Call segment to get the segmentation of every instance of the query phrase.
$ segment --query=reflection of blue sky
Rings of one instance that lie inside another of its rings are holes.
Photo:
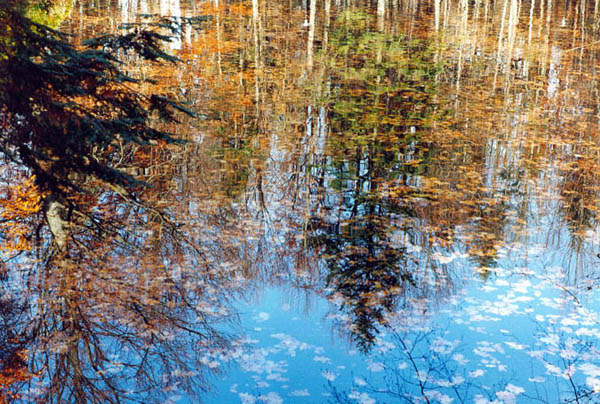
[[[265,290],[258,302],[253,301],[240,308],[244,315],[244,324],[248,329],[249,346],[240,356],[237,362],[224,373],[222,378],[217,378],[213,393],[207,396],[206,402],[245,402],[252,402],[251,396],[271,397],[272,402],[276,402],[275,394],[286,402],[314,402],[327,393],[326,387],[328,380],[336,383],[351,384],[351,373],[363,370],[361,364],[356,360],[359,356],[344,339],[332,332],[331,322],[327,320],[328,305],[325,300],[314,297],[309,311],[305,313],[301,304],[290,303],[287,294],[276,288]]]
[[[206,402],[279,403],[327,402],[326,396],[331,393],[328,381],[340,391],[347,391],[350,402],[369,403],[389,400],[390,396],[374,394],[366,383],[383,388],[383,376],[397,373],[416,382],[416,371],[403,354],[398,338],[414,348],[413,356],[426,383],[426,393],[432,402],[446,403],[457,402],[458,395],[476,404],[526,403],[541,399],[551,402],[574,397],[569,376],[574,384],[592,391],[600,389],[600,358],[596,342],[600,336],[597,313],[598,301],[596,294],[584,297],[587,301],[584,307],[564,286],[560,267],[550,267],[535,273],[525,268],[499,269],[486,282],[476,279],[463,290],[439,303],[441,308],[434,313],[428,313],[418,301],[392,319],[390,329],[383,332],[378,344],[370,355],[362,355],[348,345],[345,338],[332,331],[331,314],[326,300],[313,296],[309,311],[305,311],[301,304],[290,304],[288,295],[277,288],[266,289],[262,297],[243,306],[243,324],[248,330],[249,345],[238,353],[221,378],[216,379],[214,391],[206,396]],[[435,364],[445,363],[447,369],[428,372],[423,358]],[[406,385],[407,392],[418,396],[418,388]]]

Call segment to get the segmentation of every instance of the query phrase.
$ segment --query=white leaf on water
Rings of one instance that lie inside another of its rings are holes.
[[[331,382],[335,381],[336,377],[336,376],[333,372],[326,370],[324,371],[322,371],[321,374],[324,378]]]
[[[430,347],[431,351],[441,354],[447,354],[451,353],[454,348],[458,345],[459,341],[450,341],[437,337],[432,343]]]
[[[430,399],[440,403],[441,404],[451,404],[454,400],[454,399],[438,391],[435,390],[431,391],[427,391],[426,396]]]
[[[372,372],[382,372],[385,368],[383,363],[369,360],[367,362],[368,364],[367,369]]]
[[[478,369],[470,372],[469,373],[469,377],[474,378],[480,377],[484,375],[486,370]]]
[[[501,391],[496,393],[496,396],[501,400],[500,402],[504,404],[516,404],[516,395],[513,393],[509,391]]]
[[[264,403],[265,404],[282,404],[283,400],[279,394],[275,392],[270,392],[266,395],[262,395],[258,397],[258,400]]]
[[[246,393],[239,393],[239,396],[242,404],[255,404],[257,400],[258,399],[254,396]]]
[[[272,380],[282,382],[288,382],[289,380],[289,379],[282,376],[281,373],[271,373],[266,376],[267,381],[268,380]]]
[[[506,387],[506,391],[507,391],[516,395],[518,395],[524,393],[525,391],[522,387],[516,386],[509,383]]]
[[[555,376],[567,379],[568,378],[559,367],[556,366],[548,363],[543,364],[546,368],[546,373]]]
[[[527,346],[525,345],[520,344],[513,342],[505,342],[506,345],[513,349],[518,350],[522,350],[527,348]]]
[[[366,393],[361,393],[354,391],[353,391],[347,396],[350,398],[358,401],[359,404],[375,404],[376,401],[372,398]]]
[[[558,346],[559,340],[559,336],[556,334],[548,334],[548,335],[539,339],[541,343],[542,342],[552,346]]]
[[[504,286],[509,286],[509,282],[503,279],[497,279],[495,283],[496,283],[497,286],[501,286],[506,287]]]
[[[467,364],[470,361],[463,356],[465,355],[459,354],[454,354],[452,357],[453,360],[457,362],[460,366],[463,366]]]
[[[483,396],[478,394],[478,395],[475,396],[474,400],[474,404],[490,404],[490,401],[488,400]]]
[[[299,397],[306,397],[310,396],[310,394],[306,388],[302,390],[295,390],[290,393],[290,396]]]
[[[586,384],[591,388],[592,388],[595,393],[600,393],[600,378],[592,377],[587,377],[586,380]]]
[[[577,320],[573,318],[568,317],[562,319],[561,324],[565,326],[574,326],[579,324]]]
[[[579,370],[587,376],[592,376],[596,377],[600,376],[600,367],[596,365],[589,363],[585,363],[581,365],[579,365]]]
[[[432,258],[436,259],[440,264],[447,264],[453,261],[453,260],[457,257],[453,255],[449,256],[445,256],[439,253],[434,253],[432,256]]]
[[[259,312],[254,318],[255,321],[259,322],[263,322],[269,320],[270,316],[270,314],[265,312]]]

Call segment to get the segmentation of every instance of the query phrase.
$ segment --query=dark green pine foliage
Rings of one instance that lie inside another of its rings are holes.
[[[163,95],[143,95],[135,90],[137,79],[123,73],[119,68],[118,53],[134,52],[143,59],[173,63],[177,60],[161,50],[161,44],[170,38],[141,26],[131,28],[124,35],[108,35],[86,42],[83,49],[76,48],[70,44],[66,35],[32,21],[25,16],[23,1],[8,0],[0,8],[0,154],[10,162],[25,166],[34,174],[41,189],[62,200],[68,193],[86,191],[85,183],[90,179],[108,184],[120,193],[129,194],[129,190],[140,185],[133,177],[118,169],[117,162],[126,147],[133,145],[147,145],[162,141],[172,143],[177,141],[172,135],[156,128],[153,123],[157,117],[168,122],[175,121],[175,110],[190,114],[188,110]],[[169,28],[174,26],[163,22],[154,25]]]

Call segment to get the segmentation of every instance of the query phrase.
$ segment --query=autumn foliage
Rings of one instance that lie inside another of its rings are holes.
[[[18,350],[15,352],[8,352],[7,355],[4,351],[5,347],[0,350],[0,404],[8,404],[19,398],[19,394],[15,393],[13,387],[14,385],[31,380],[34,375],[28,371],[27,362],[27,355],[25,350]]]
[[[32,227],[31,228],[32,217],[38,214],[41,211],[43,195],[35,184],[35,176],[31,176],[21,183],[12,185],[4,185],[2,192],[3,196],[0,199],[0,231],[2,235],[3,242],[1,248],[4,251],[11,251],[15,252],[28,250],[32,247],[30,242]]]

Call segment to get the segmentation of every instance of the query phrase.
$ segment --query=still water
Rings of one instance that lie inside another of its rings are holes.
[[[468,1],[464,0],[289,1],[78,0],[59,28],[73,34],[73,42],[118,29],[119,24],[139,21],[141,13],[170,17],[182,23],[181,33],[166,46],[182,63],[167,66],[145,63],[123,54],[124,68],[132,74],[157,80],[144,91],[165,90],[184,101],[198,115],[168,129],[187,141],[179,150],[138,157],[155,162],[135,173],[154,185],[156,202],[185,223],[186,233],[203,259],[195,261],[173,241],[156,240],[154,262],[167,275],[143,271],[115,249],[111,256],[122,270],[101,275],[61,274],[89,285],[81,296],[79,317],[54,308],[45,312],[44,324],[82,319],[78,341],[60,327],[46,327],[28,351],[36,374],[20,391],[22,401],[72,402],[277,403],[600,403],[600,160],[598,70],[600,66],[600,26],[598,2],[537,0]],[[49,280],[32,277],[36,314],[43,313],[68,286],[44,289]],[[167,288],[187,291],[189,300],[157,298],[153,292]],[[152,231],[137,223],[140,238]]]

